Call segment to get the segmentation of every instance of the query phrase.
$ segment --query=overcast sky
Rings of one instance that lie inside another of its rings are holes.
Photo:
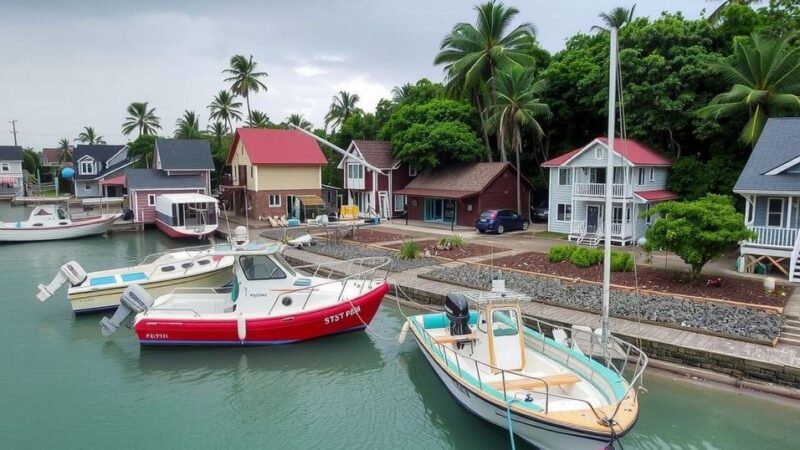
[[[162,120],[162,135],[171,135],[176,119],[187,109],[197,111],[205,128],[208,117],[207,106],[215,93],[227,86],[221,73],[233,54],[252,54],[262,70],[268,72],[268,92],[255,95],[251,100],[252,108],[265,111],[275,123],[298,111],[319,127],[335,93],[342,89],[361,95],[360,107],[371,111],[380,98],[389,96],[393,86],[426,77],[434,81],[442,81],[442,68],[431,65],[442,38],[457,21],[474,22],[473,0],[354,0],[343,2],[305,0],[213,2],[206,0],[184,1],[34,1],[0,2],[0,145],[14,144],[9,121],[16,118],[19,144],[36,148],[55,146],[60,138],[74,139],[84,126],[92,126],[111,143],[127,142],[120,130],[128,103],[148,100]],[[536,26],[540,43],[552,53],[562,48],[566,38],[599,22],[596,14],[626,3],[615,0],[518,0],[506,2],[520,9],[519,21],[530,21]],[[637,16],[657,16],[663,10],[680,11],[692,19],[716,5],[702,0],[637,1]]]

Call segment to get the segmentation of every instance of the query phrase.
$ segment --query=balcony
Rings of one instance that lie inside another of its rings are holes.
[[[578,197],[590,197],[592,198],[605,197],[606,193],[606,183],[573,183],[573,196]],[[631,188],[623,184],[613,184],[612,193],[613,198],[628,198],[632,196]]]
[[[797,228],[790,228],[772,227],[748,225],[748,228],[756,233],[757,238],[748,242],[751,245],[767,247],[786,248],[793,248],[797,237]]]
[[[363,177],[358,178],[354,177],[348,177],[347,179],[346,186],[348,189],[352,189],[361,190],[365,189],[365,182]]]

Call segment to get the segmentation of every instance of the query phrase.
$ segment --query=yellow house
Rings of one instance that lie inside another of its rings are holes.
[[[223,191],[229,207],[242,216],[247,208],[250,217],[285,216],[303,219],[303,206],[315,206],[322,203],[321,169],[327,162],[317,142],[311,137],[296,130],[240,128],[236,131],[226,162],[231,167],[230,175],[225,176],[222,183]]]

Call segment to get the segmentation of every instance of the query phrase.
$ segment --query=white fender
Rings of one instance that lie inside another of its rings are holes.
[[[246,320],[244,316],[240,315],[239,315],[237,319],[237,327],[238,337],[240,341],[244,341],[246,338],[247,331],[246,326]]]
[[[408,332],[410,328],[410,322],[406,321],[401,329],[401,331],[398,337],[398,343],[403,344],[404,344]]]

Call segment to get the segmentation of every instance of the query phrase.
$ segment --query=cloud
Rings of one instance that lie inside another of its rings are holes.
[[[327,71],[317,66],[311,65],[303,65],[293,68],[294,72],[302,76],[307,77],[311,77],[319,75],[326,74]]]
[[[379,100],[383,98],[391,98],[391,89],[379,82],[371,80],[368,75],[359,75],[354,77],[347,79],[332,86],[336,92],[341,91],[345,91],[359,95],[360,99],[358,106],[366,111],[370,111],[374,110]]]

